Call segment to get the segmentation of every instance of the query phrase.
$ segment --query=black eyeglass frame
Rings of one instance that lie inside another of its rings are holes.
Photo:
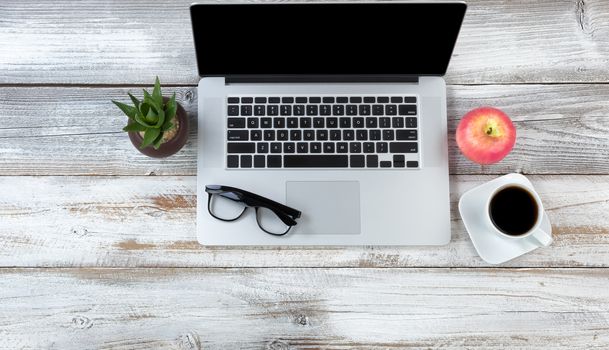
[[[294,220],[300,218],[301,212],[298,210],[248,191],[229,186],[219,185],[206,185],[205,190],[208,194],[208,211],[211,216],[221,221],[230,222],[238,220],[246,211],[250,206],[256,210],[256,219],[260,229],[269,234],[277,236],[282,236],[288,233],[292,227],[298,223]],[[217,195],[230,200],[244,204],[244,208],[240,214],[233,219],[227,219],[221,218],[213,214],[211,207],[211,200],[213,195]],[[284,233],[275,233],[267,231],[260,223],[258,216],[258,208],[264,208],[272,211],[288,228]]]

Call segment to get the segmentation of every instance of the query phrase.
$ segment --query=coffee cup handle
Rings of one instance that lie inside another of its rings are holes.
[[[545,231],[541,229],[537,229],[532,235],[533,238],[542,246],[548,246],[552,243],[553,239],[551,234],[546,232]]]

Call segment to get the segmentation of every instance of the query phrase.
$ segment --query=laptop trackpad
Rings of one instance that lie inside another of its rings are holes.
[[[360,194],[359,181],[329,181],[325,182],[311,181],[303,181],[301,182],[286,182],[286,189],[287,205],[301,211],[301,218],[297,220],[298,224],[293,228],[294,233],[311,234],[360,234]]]

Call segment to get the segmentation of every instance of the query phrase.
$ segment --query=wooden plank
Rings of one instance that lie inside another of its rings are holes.
[[[449,142],[451,174],[500,174],[515,171],[531,174],[609,174],[609,91],[605,85],[510,85],[472,86],[454,85],[448,87]],[[111,98],[127,101],[126,91],[139,92],[139,88],[67,88],[49,87],[24,88],[6,87],[0,89],[0,138],[0,175],[196,175],[196,135],[197,103],[196,88],[166,88],[166,94],[176,90],[179,100],[190,114],[191,126],[190,141],[182,151],[168,159],[158,160],[147,158],[134,149],[125,133],[120,130],[127,120],[120,110],[110,103]],[[496,165],[480,166],[464,158],[458,150],[454,141],[454,132],[461,116],[469,110],[482,105],[495,105],[506,111],[515,120],[518,136],[516,147],[508,157]]]
[[[435,247],[393,247],[371,246],[345,247],[202,247],[196,241],[196,212],[195,177],[25,177],[0,177],[0,267],[290,267],[467,267],[488,266],[477,255],[460,219],[457,208],[458,198],[466,191],[494,177],[490,176],[453,176],[451,180],[451,199],[453,236],[450,245]],[[609,267],[609,176],[530,176],[539,192],[553,226],[555,241],[551,247],[537,250],[503,265],[510,267]],[[260,234],[255,226],[251,234]]]
[[[1,275],[0,348],[103,349],[358,349],[431,348],[456,349],[468,348],[501,349],[507,348],[602,349],[609,347],[608,269],[513,270],[479,269],[153,269],[59,269],[25,270],[3,269]]]
[[[58,0],[51,6],[43,2],[32,0],[4,0],[0,6],[0,83],[13,84],[69,83],[76,84],[147,84],[158,74],[165,83],[180,84],[195,84],[198,80],[188,7],[192,0],[164,2],[137,0],[76,1]],[[471,0],[464,24],[447,77],[449,82],[463,84],[557,82],[609,82],[609,8],[604,0],[568,1],[545,0],[541,1]],[[150,13],[159,11],[163,14],[151,20]]]

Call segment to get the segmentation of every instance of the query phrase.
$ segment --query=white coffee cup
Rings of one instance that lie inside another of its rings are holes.
[[[494,189],[488,197],[486,202],[484,219],[486,224],[493,233],[510,240],[518,240],[533,239],[537,242],[539,246],[549,246],[553,241],[551,233],[546,232],[540,228],[544,214],[544,209],[540,198],[537,192],[533,188],[522,182],[506,182]],[[516,187],[526,191],[535,202],[537,210],[535,223],[524,233],[512,235],[506,233],[496,226],[491,217],[491,201],[498,193],[510,187]]]

